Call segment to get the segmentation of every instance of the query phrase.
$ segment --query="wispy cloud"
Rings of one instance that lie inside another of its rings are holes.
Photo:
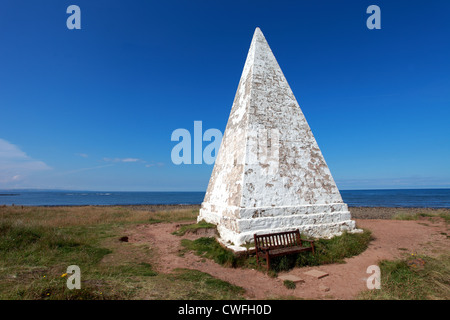
[[[108,158],[107,157],[103,158],[104,163],[105,162],[116,163],[139,163],[145,165],[145,167],[149,168],[152,167],[159,167],[164,166],[164,163],[162,162],[155,162],[157,163],[147,161],[139,158],[134,158],[130,157],[124,158]]]
[[[156,162],[158,163],[154,163],[146,164],[145,167],[152,167],[157,166],[159,167],[164,166],[164,163],[160,162]]]
[[[108,162],[125,162],[123,163],[132,162],[146,162],[142,160],[137,158],[103,158],[103,161]]]
[[[0,183],[6,186],[10,183],[15,183],[23,180],[32,173],[52,169],[42,161],[33,159],[29,156],[17,146],[5,140],[0,138]]]
[[[88,154],[82,153],[76,153],[75,155],[85,158],[88,158]]]

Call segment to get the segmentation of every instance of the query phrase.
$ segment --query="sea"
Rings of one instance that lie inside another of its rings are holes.
[[[201,204],[204,198],[205,192],[118,192],[80,191],[16,190],[0,190],[0,205],[47,206],[74,206],[97,205],[143,205],[166,204]],[[450,208],[450,189],[384,189],[382,190],[341,190],[340,192],[344,202],[351,207],[418,207],[441,208]]]

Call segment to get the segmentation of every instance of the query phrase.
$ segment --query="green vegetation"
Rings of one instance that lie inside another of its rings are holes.
[[[252,265],[250,266],[256,267],[256,259],[251,257],[243,256],[239,256],[235,255],[232,251],[228,250],[223,247],[217,242],[215,238],[211,237],[202,237],[195,240],[182,239],[181,244],[188,250],[194,251],[197,255],[214,260],[215,262],[224,266],[231,267],[242,267]]]
[[[371,239],[372,239],[371,232],[365,229],[362,233],[349,233],[345,232],[341,236],[337,236],[330,239],[320,239],[315,242],[315,254],[300,254],[296,262],[296,266],[304,266],[308,265],[310,266],[337,263],[343,263],[345,258],[349,258],[359,254],[366,250]]]
[[[158,273],[154,267],[159,258],[157,254],[149,245],[119,241],[129,230],[141,225],[166,222],[187,222],[175,233],[180,235],[197,230],[215,227],[205,222],[193,223],[199,212],[191,207],[167,207],[149,209],[122,207],[9,207],[0,207],[0,299],[53,299],[57,300],[128,299],[244,299],[244,290],[200,271],[185,269],[177,269],[172,273]],[[382,277],[381,290],[374,290],[363,293],[361,299],[450,299],[450,256],[446,254],[439,257],[413,256],[397,261],[383,261],[380,265]],[[315,240],[315,254],[308,253],[272,258],[270,276],[276,276],[278,272],[288,270],[296,266],[312,266],[331,263],[342,263],[344,259],[362,253],[372,238],[369,230],[359,234],[346,233],[336,238]],[[213,238],[204,237],[193,241],[180,238],[184,252],[191,251],[206,259],[211,259],[224,266],[235,268],[251,268],[266,272],[265,260],[258,266],[254,255],[236,255],[223,247]],[[82,290],[69,290],[66,286],[67,276],[66,272],[69,265],[78,265],[81,270]],[[449,214],[438,212],[429,214],[420,213],[409,216],[405,219],[444,219],[448,224]],[[284,282],[286,288],[295,288],[295,283]]]
[[[95,283],[90,281],[92,274],[99,271],[98,266],[103,257],[111,253],[110,249],[100,246],[94,235],[82,230],[78,227],[70,228],[59,228],[34,224],[14,223],[1,221],[0,229],[0,298],[7,299],[113,299],[127,298],[127,295],[119,290],[113,292],[104,277]],[[90,270],[83,274],[83,279],[88,279],[84,283],[81,290],[69,290],[66,286],[66,279],[64,275],[68,266],[73,264],[78,265],[81,270]]]
[[[80,234],[78,228],[72,229],[32,225],[18,224],[0,222],[0,249],[2,258],[1,262],[3,266],[11,267],[23,265],[47,265],[59,263],[66,265],[75,259],[80,265],[89,265],[98,263],[105,255],[111,253],[109,249],[98,247],[93,239],[89,238],[87,233]]]
[[[242,295],[246,291],[242,288],[213,277],[211,275],[195,270],[183,269],[179,269],[177,273],[171,277],[175,280],[180,280],[184,283],[189,283],[189,285],[184,287],[185,292],[184,296],[188,297],[188,299],[196,300],[219,299],[243,299]]]
[[[128,227],[155,222],[172,222],[193,221],[198,214],[198,210],[180,208],[155,210],[136,210],[126,207],[88,207],[0,207],[0,299],[39,299],[70,300],[119,299],[242,299],[243,289],[214,278],[208,274],[193,270],[181,269],[172,274],[157,273],[152,266],[159,257],[147,246],[118,241]],[[66,273],[68,265],[79,265],[81,272],[81,290],[69,290],[66,285],[68,275]]]
[[[188,209],[184,210],[164,210],[152,211],[150,218],[145,222],[152,223],[175,222],[191,221],[196,219],[198,215],[198,210],[193,210]]]
[[[216,229],[216,225],[209,223],[208,223],[203,220],[197,223],[184,225],[183,225],[176,231],[171,234],[182,236],[186,234],[186,232],[195,230],[204,229]]]
[[[422,218],[430,218],[432,219],[438,217],[444,219],[445,222],[448,223],[450,222],[450,214],[447,212],[440,212],[436,213],[399,213],[394,216],[393,217],[394,220],[419,220]]]
[[[391,261],[384,260],[379,264],[381,272],[381,289],[366,291],[360,295],[360,299],[389,300],[421,300],[426,299],[434,300],[438,299],[445,300],[450,300],[450,255],[447,254],[434,258],[427,256],[422,256],[418,257],[413,255],[406,259]]]
[[[367,247],[371,239],[371,232],[366,230],[362,233],[345,233],[340,236],[333,237],[332,239],[322,239],[315,241],[315,254],[308,252],[272,258],[271,261],[271,275],[275,276],[276,272],[285,271],[297,266],[311,266],[334,263],[342,263],[344,259],[357,255],[364,251]],[[239,267],[265,269],[265,262],[263,261],[264,266],[258,266],[255,257],[250,255],[236,255],[223,247],[213,238],[203,237],[193,241],[185,239],[182,240],[182,245],[188,250],[194,251],[197,255],[214,260],[215,262],[228,267]]]
[[[296,288],[296,283],[290,280],[284,280],[283,283],[286,288],[291,289],[292,289],[292,290]]]

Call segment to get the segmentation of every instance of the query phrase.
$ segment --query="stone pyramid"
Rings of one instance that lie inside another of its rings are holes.
[[[243,249],[242,244],[252,241],[255,234],[285,231],[299,229],[301,233],[311,237],[329,237],[340,234],[344,231],[357,231],[347,206],[343,201],[311,130],[261,30],[256,27],[226,128],[198,218],[217,225],[221,241],[235,250]]]

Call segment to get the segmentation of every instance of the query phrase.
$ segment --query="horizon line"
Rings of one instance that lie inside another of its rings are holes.
[[[104,193],[113,192],[158,192],[165,193],[172,192],[183,193],[187,193],[191,192],[193,193],[206,192],[206,190],[200,190],[202,191],[194,190],[187,191],[179,190],[97,190],[75,189],[69,189],[47,188],[9,188],[5,189],[0,189],[0,191],[46,191],[83,192],[100,192]],[[356,188],[348,189],[337,189],[340,191],[361,191],[394,190],[445,190],[450,189],[450,187],[416,187],[418,188],[410,187],[405,188],[364,188],[360,189]]]

